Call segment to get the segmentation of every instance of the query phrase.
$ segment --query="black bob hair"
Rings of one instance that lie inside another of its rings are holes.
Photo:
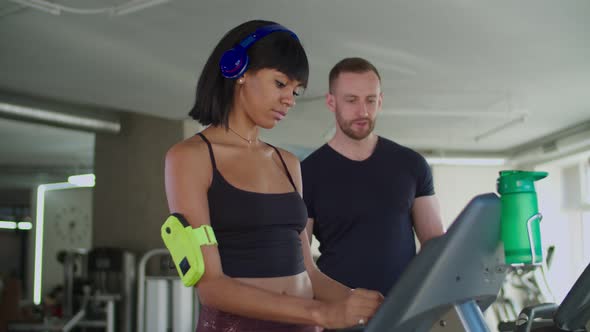
[[[217,45],[209,57],[198,80],[195,103],[188,115],[203,125],[223,126],[228,127],[229,115],[234,99],[234,91],[236,80],[224,78],[221,73],[219,64],[222,54],[236,45],[246,37],[260,27],[277,23],[269,21],[253,20],[244,23],[227,32]],[[266,68],[279,70],[290,79],[300,81],[305,88],[308,82],[309,68],[307,56],[300,42],[287,31],[274,32],[255,42],[248,50],[249,62],[248,71],[254,71]]]

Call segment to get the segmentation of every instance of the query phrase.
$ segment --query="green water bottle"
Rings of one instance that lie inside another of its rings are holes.
[[[537,264],[542,263],[543,257],[543,252],[541,244],[540,223],[542,216],[538,211],[538,205],[536,192],[534,186],[535,181],[545,178],[549,174],[546,172],[536,172],[513,170],[501,171],[497,182],[498,193],[501,195],[501,238],[504,244],[505,255],[506,263],[510,265]]]

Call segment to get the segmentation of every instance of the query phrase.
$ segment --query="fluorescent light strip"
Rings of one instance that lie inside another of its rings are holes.
[[[41,302],[41,292],[42,270],[43,242],[44,220],[44,214],[45,194],[47,191],[76,188],[76,186],[66,182],[62,183],[43,184],[38,187],[37,192],[36,224],[35,253],[35,261],[34,288],[33,301],[38,306]]]
[[[34,284],[33,301],[38,306],[41,302],[42,272],[43,244],[44,218],[45,193],[49,191],[88,187],[94,187],[94,183],[86,185],[78,185],[67,182],[58,183],[43,184],[38,187],[37,192],[36,222],[35,245],[35,253]]]
[[[0,221],[0,229],[17,229],[17,223],[13,221]]]
[[[31,230],[32,228],[32,223],[30,222],[20,222],[17,224],[17,228],[20,230]]]
[[[28,230],[32,229],[32,224],[31,222],[27,222],[21,221],[22,222],[16,221],[0,221],[0,229],[9,229],[13,230],[15,229],[24,230]]]
[[[468,166],[500,166],[506,164],[506,158],[451,158],[453,157],[445,158],[427,157],[426,160],[431,165],[445,165]]]
[[[85,187],[94,187],[95,183],[95,175],[93,174],[84,174],[80,175],[77,175],[68,177],[68,182],[74,185]]]

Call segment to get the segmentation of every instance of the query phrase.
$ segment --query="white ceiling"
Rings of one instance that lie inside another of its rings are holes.
[[[378,122],[378,132],[403,144],[422,150],[498,152],[506,150],[590,119],[590,2],[586,0],[556,1],[525,0],[480,1],[458,0],[434,1],[283,0],[213,1],[175,0],[123,16],[62,14],[54,15],[34,9],[23,8],[8,0],[0,0],[0,88],[77,103],[97,105],[175,119],[184,119],[193,101],[195,84],[200,70],[215,44],[227,30],[249,19],[259,18],[277,21],[296,31],[306,48],[311,64],[310,86],[304,97],[277,128],[263,134],[272,142],[297,149],[316,147],[324,142],[332,127],[332,119],[321,98],[327,87],[327,75],[332,65],[343,57],[360,56],[371,60],[381,72],[385,100],[383,113]],[[16,156],[30,152],[51,158],[60,155],[55,146],[70,154],[72,160],[88,154],[88,144],[69,144],[71,131],[45,130],[0,119],[0,140],[5,141],[17,135],[22,138],[0,146],[0,164],[6,161],[7,152]],[[116,5],[117,1],[83,0],[71,1],[57,0],[56,3],[82,6],[86,8]],[[494,134],[494,129],[507,127]]]

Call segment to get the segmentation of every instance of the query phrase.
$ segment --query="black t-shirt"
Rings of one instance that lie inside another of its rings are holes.
[[[416,253],[411,209],[415,198],[434,194],[432,174],[429,166],[423,157],[415,151],[380,136],[374,151],[370,157],[362,161],[355,161],[347,158],[325,144],[306,158],[302,163],[303,189],[309,217],[314,219],[314,234],[320,242],[320,256],[317,263],[321,271],[332,278],[352,288],[364,288],[377,290],[386,295]]]

